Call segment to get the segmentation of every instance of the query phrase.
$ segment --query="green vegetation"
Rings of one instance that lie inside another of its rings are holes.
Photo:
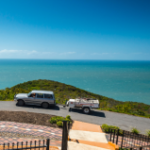
[[[119,133],[120,135],[124,133],[123,132],[119,127],[111,125],[104,124],[103,123],[101,127],[102,129],[105,133],[110,133],[111,132],[111,128],[112,129],[116,130],[116,133],[119,128]]]
[[[119,134],[122,135],[123,134],[123,130],[121,129],[117,126],[110,125],[104,124],[102,124],[101,127],[103,131],[103,132],[108,133],[112,132],[111,131],[111,129],[113,129],[117,131],[119,128]],[[131,132],[135,134],[140,134],[140,131],[138,129],[134,128],[133,129],[132,127]],[[147,136],[150,137],[150,130],[147,130],[146,133]]]
[[[145,104],[141,103],[133,102],[123,102],[115,100],[111,98],[106,97],[101,95],[96,94],[77,88],[70,85],[67,85],[62,83],[49,80],[32,80],[34,81],[30,81],[20,84],[19,84],[10,88],[7,88],[3,90],[0,90],[0,100],[13,100],[15,94],[20,93],[27,93],[31,91],[32,90],[50,90],[54,91],[56,100],[56,103],[63,104],[65,104],[66,100],[70,99],[71,98],[84,97],[98,99],[100,102],[100,109],[102,110],[106,110],[116,112],[129,114],[133,115],[146,117],[150,118],[150,105]]]
[[[138,129],[134,128],[133,129],[132,127],[131,132],[135,134],[139,134],[140,132]]]
[[[147,130],[146,133],[147,136],[150,137],[150,130]]]
[[[119,129],[119,127],[105,124],[104,123],[101,127],[105,133],[110,133],[111,131],[111,129],[115,129],[115,130]]]
[[[58,127],[62,127],[63,126],[63,122],[61,121],[59,121],[56,123]]]
[[[55,116],[50,119],[50,123],[53,124],[57,124],[58,127],[62,127],[63,125],[63,121],[67,121],[72,123],[71,118],[69,115],[67,116],[66,117],[66,118],[59,116]]]

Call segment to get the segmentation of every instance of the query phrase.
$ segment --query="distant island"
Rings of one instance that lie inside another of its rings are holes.
[[[138,116],[140,116],[150,118],[150,105],[144,104],[145,103],[131,102],[124,102],[118,101],[108,97],[96,94],[77,88],[73,86],[58,82],[49,80],[32,80],[34,81],[30,81],[19,84],[10,88],[7,88],[3,90],[0,90],[0,100],[3,101],[8,101],[13,100],[15,94],[20,93],[27,93],[31,91],[32,90],[47,90],[54,91],[56,102],[56,103],[61,104],[65,104],[65,101],[71,98],[83,97],[90,98],[98,99],[100,102],[100,110],[105,110],[122,113]]]

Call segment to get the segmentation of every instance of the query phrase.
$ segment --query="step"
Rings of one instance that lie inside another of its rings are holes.
[[[95,132],[101,132],[102,134],[102,130],[100,126],[101,125],[97,125],[83,122],[78,121],[74,121],[74,122],[71,129],[76,130],[88,131]]]
[[[68,141],[68,150],[111,150],[109,149],[103,148],[94,146],[81,143],[71,142],[73,141]]]
[[[108,143],[107,139],[106,138],[105,133],[95,132],[86,131],[74,130],[71,129],[69,132],[69,138],[74,139],[83,140],[88,141],[99,142],[104,143]]]
[[[115,150],[115,147],[109,143],[104,143],[96,142],[88,141],[73,139],[69,139],[69,141],[75,142],[79,144],[80,143],[84,144],[98,147],[112,150]]]

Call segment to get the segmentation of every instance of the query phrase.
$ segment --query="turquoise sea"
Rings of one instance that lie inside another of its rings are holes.
[[[61,82],[81,88],[91,92],[99,94],[116,99],[116,100],[125,101],[144,102],[142,103],[150,104],[150,61],[96,61],[74,60],[16,60],[0,59],[0,89],[3,89],[7,87],[11,87],[19,83],[22,83],[26,81],[38,79],[48,79]]]

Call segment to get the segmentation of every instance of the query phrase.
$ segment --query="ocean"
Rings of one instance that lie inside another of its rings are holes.
[[[71,85],[88,91],[115,99],[121,101],[125,101],[142,102],[150,105],[150,61],[96,61],[88,60],[90,61],[84,60],[22,60],[0,59],[0,89],[4,89],[7,87],[11,87],[19,83],[22,83],[30,80],[43,79],[47,79],[56,81]]]

